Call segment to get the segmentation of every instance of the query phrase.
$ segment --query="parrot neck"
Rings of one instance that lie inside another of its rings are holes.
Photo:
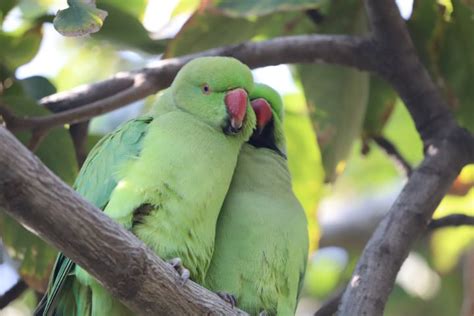
[[[237,184],[243,186],[264,188],[268,187],[271,191],[275,188],[281,188],[286,191],[291,189],[291,178],[286,159],[282,157],[282,155],[274,150],[262,147],[257,148],[249,144],[244,144],[241,149],[235,173],[240,175],[236,181],[246,182]]]
[[[285,148],[285,144],[280,140],[282,139],[276,137],[274,120],[263,129],[261,133],[255,131],[248,142],[250,144],[256,148],[266,148],[273,151],[277,154],[286,159]]]

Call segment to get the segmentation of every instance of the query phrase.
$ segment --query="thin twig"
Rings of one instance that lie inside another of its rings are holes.
[[[470,216],[465,214],[452,214],[444,217],[439,218],[431,220],[429,224],[428,225],[428,230],[432,231],[433,230],[440,228],[450,227],[465,226],[474,226],[474,216]]]
[[[79,168],[81,167],[87,156],[87,140],[89,124],[90,121],[86,121],[80,123],[74,124],[70,126],[69,130],[74,146],[75,150],[76,158]]]
[[[375,136],[371,137],[374,141],[403,171],[408,178],[411,175],[413,170],[410,164],[403,156],[400,152],[392,142],[386,138],[382,136]]]
[[[19,297],[28,289],[28,285],[21,279],[19,279],[15,285],[2,295],[0,297],[0,310],[4,308]]]
[[[347,285],[339,289],[327,299],[315,313],[314,316],[331,316],[337,313],[338,307],[341,301],[344,291],[347,286]]]

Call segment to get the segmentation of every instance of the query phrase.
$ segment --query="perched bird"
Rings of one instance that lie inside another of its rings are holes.
[[[256,112],[258,129],[253,135],[248,143],[242,146],[234,176],[218,220],[215,247],[210,267],[206,275],[205,286],[252,315],[294,315],[305,272],[308,253],[308,238],[306,217],[303,209],[293,193],[290,175],[285,154],[285,144],[282,125],[283,107],[281,99],[275,90],[263,84],[255,84],[251,97],[252,106]]]
[[[209,265],[214,246],[216,221],[232,178],[241,145],[249,139],[255,127],[255,115],[249,103],[248,94],[253,88],[253,80],[249,68],[235,59],[222,57],[207,57],[193,60],[183,67],[150,114],[128,122],[101,140],[90,153],[75,183],[75,189],[83,196],[142,240],[164,260],[171,260],[174,266],[181,262],[186,269],[180,268],[183,278],[187,279],[186,270],[194,281],[202,283]],[[48,292],[35,313],[39,315],[131,315],[130,311],[114,298],[91,276],[64,256],[60,254],[53,271]]]

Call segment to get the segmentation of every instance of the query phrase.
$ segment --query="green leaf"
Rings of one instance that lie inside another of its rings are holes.
[[[53,94],[57,92],[56,88],[47,78],[40,76],[32,76],[19,81],[23,88],[26,94],[27,94],[35,100],[39,100],[44,97]]]
[[[49,275],[55,259],[57,252],[38,237],[33,234],[24,228],[13,219],[0,209],[0,236],[10,256],[15,259],[21,261],[19,272],[23,280],[31,287],[37,291],[42,292],[46,291]]]
[[[41,26],[36,25],[31,28],[19,34],[13,33],[8,33],[0,31],[0,63],[6,66],[11,71],[13,71],[20,66],[27,63],[35,57],[40,47],[42,36]]]
[[[391,115],[395,106],[398,97],[396,93],[389,84],[375,76],[370,76],[370,90],[367,108],[363,126],[363,137],[372,136],[377,136],[381,134],[384,127]]]
[[[191,16],[175,37],[166,48],[165,57],[179,56],[223,45],[235,44],[253,37],[256,31],[256,22],[248,20],[244,18],[232,18],[226,17],[218,13],[210,12],[204,12],[198,11]]]
[[[418,1],[415,7],[414,15],[408,24],[411,36],[424,63],[429,70],[434,80],[440,87],[448,103],[462,126],[474,131],[474,110],[471,104],[474,97],[474,91],[471,86],[474,79],[474,44],[471,38],[474,31],[473,11],[460,0],[451,1],[453,9],[450,16],[445,13],[450,9],[430,1]]]
[[[35,153],[46,166],[68,184],[72,184],[77,174],[77,165],[75,157],[73,144],[68,132],[64,127],[58,127],[53,129],[45,138]],[[4,103],[8,105],[11,110],[18,116],[40,116],[50,114],[50,112],[36,103],[32,98],[25,96],[6,96],[1,98]],[[21,132],[16,135],[24,144],[28,142],[29,138],[29,133]]]
[[[4,0],[0,1],[0,24],[1,24],[3,20],[10,10],[17,4],[17,0]]]
[[[366,73],[340,66],[326,65],[301,65],[297,67],[304,90],[310,111],[313,124],[317,132],[327,181],[334,181],[337,175],[343,171],[354,141],[360,134],[362,127],[368,100],[369,88],[369,77]],[[318,28],[320,33],[364,33],[367,28],[363,5],[360,1],[332,1],[327,15]]]
[[[121,10],[119,7],[104,2],[101,6],[109,13],[108,19],[100,31],[92,37],[101,40],[107,40],[116,45],[131,49],[137,49],[150,54],[158,54],[163,52],[166,46],[167,40],[165,39],[159,39],[155,40],[150,37],[150,35],[138,18],[126,11]]]
[[[254,19],[239,17],[229,17],[224,15],[220,12],[213,9],[204,11],[199,10],[193,14],[183,26],[173,40],[169,42],[165,54],[166,57],[178,56],[225,45],[230,45],[253,39],[259,40],[276,36],[300,34],[314,28],[306,16],[304,12],[299,12],[277,13]]]
[[[46,288],[50,271],[55,259],[57,252],[43,241],[27,230],[22,227],[0,210],[0,235],[10,254],[16,259],[21,260],[20,273],[23,279],[32,287],[38,291],[44,292]],[[75,158],[73,145],[68,132],[64,127],[58,127],[51,131],[41,144],[35,153],[46,166],[67,183],[72,184],[77,174],[77,164]],[[10,109],[17,115],[22,116],[41,116],[49,113],[47,110],[41,107],[33,100],[27,96],[18,94],[15,96],[4,96],[1,98],[4,103],[9,105]],[[26,133],[17,133],[17,137],[24,143],[28,142],[30,136]],[[30,86],[30,92],[33,81],[39,82],[37,78],[32,80],[26,80]],[[39,90],[33,90],[35,95],[39,96]],[[41,84],[40,86],[45,84],[44,80],[40,80]]]
[[[113,6],[127,13],[140,20],[141,20],[143,16],[147,6],[148,2],[147,0],[130,0],[126,1],[120,0],[97,0],[97,4],[102,8],[102,4],[109,5]]]
[[[82,36],[93,33],[98,32],[102,26],[107,15],[107,12],[96,8],[95,4],[91,3],[83,3],[77,0],[68,0],[69,7],[67,9],[59,11],[53,21],[55,29],[64,36]]]
[[[278,12],[299,11],[317,8],[326,0],[295,0],[291,1],[285,0],[260,0],[262,1],[246,0],[237,1],[231,0],[214,0],[214,6],[227,15],[236,17],[239,16],[260,16]]]
[[[298,199],[302,204],[308,219],[308,229],[310,240],[310,249],[313,250],[317,248],[317,243],[319,239],[319,228],[317,224],[316,217],[317,206],[323,193],[324,171],[321,160],[321,154],[316,141],[316,136],[312,127],[309,115],[306,106],[306,102],[302,93],[287,95],[284,98],[285,106],[284,129],[287,145],[287,153],[290,172],[292,176],[292,181],[293,189]]]
[[[460,124],[474,132],[474,108],[472,105],[474,98],[474,90],[472,87],[474,80],[474,42],[471,37],[474,33],[474,27],[473,12],[459,1],[453,1],[453,12],[451,21],[443,21],[446,25],[439,55],[439,67],[440,74],[444,80],[442,82],[445,94],[451,107],[452,107]]]

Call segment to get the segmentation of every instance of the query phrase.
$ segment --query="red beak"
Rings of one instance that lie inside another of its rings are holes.
[[[238,88],[227,92],[224,102],[225,102],[228,112],[230,116],[230,120],[231,126],[234,131],[238,131],[241,129],[246,113],[246,108],[248,100],[248,96],[246,91],[242,88]]]
[[[272,110],[270,105],[266,100],[262,98],[261,98],[256,99],[251,101],[251,105],[256,115],[257,121],[257,128],[259,133],[261,133],[265,126],[271,121],[272,117]]]

